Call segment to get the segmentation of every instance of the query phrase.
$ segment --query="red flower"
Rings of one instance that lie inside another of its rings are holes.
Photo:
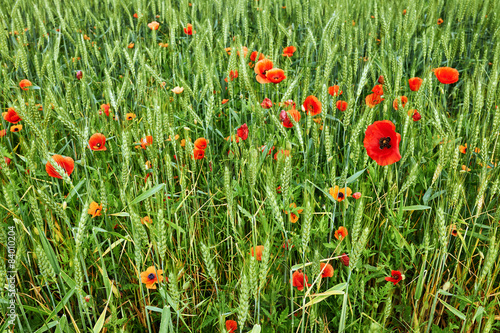
[[[408,101],[407,97],[405,96],[400,96],[400,97],[395,99],[393,102],[393,106],[395,110],[398,110],[399,104],[400,101],[402,107],[404,108]]]
[[[417,91],[419,90],[421,86],[423,81],[422,79],[418,77],[414,77],[414,78],[409,79],[409,85],[411,90],[413,91]]]
[[[59,166],[63,168],[68,175],[69,176],[73,172],[74,168],[74,160],[70,157],[64,157],[60,155],[53,155],[53,159]],[[57,178],[62,179],[62,177],[55,169],[53,165],[49,162],[47,162],[46,165],[46,171],[50,177],[54,177]]]
[[[76,78],[79,80],[81,80],[83,76],[83,72],[80,70],[79,69],[76,73]]]
[[[188,35],[193,35],[191,34],[196,33],[196,31],[193,31],[193,29],[192,24],[187,24],[187,27],[184,28],[184,33]]]
[[[459,79],[459,73],[456,69],[448,67],[440,67],[433,70],[433,71],[435,75],[440,82],[444,84],[452,84],[458,81]]]
[[[375,107],[377,104],[381,103],[384,99],[380,97],[381,96],[375,93],[369,94],[371,95],[366,96],[365,101],[367,105],[371,108]]]
[[[0,138],[5,136],[7,133],[6,129],[2,129],[4,130],[0,130]]]
[[[400,160],[401,156],[399,150],[399,144],[401,140],[400,134],[395,132],[395,126],[390,120],[375,121],[372,125],[369,125],[365,133],[365,137],[363,143],[368,155],[380,165],[383,166],[392,164]]]
[[[283,70],[278,68],[273,68],[269,70],[268,70],[266,74],[266,78],[271,82],[276,84],[279,83],[285,79],[286,79],[286,77]]]
[[[237,70],[235,71],[231,70],[229,74],[229,79],[232,81],[238,77],[239,75],[238,71]],[[228,78],[224,78],[225,82],[228,82]]]
[[[385,277],[385,280],[389,282],[391,282],[395,285],[400,281],[402,280],[402,275],[400,271],[392,270],[391,272],[391,276],[389,277]]]
[[[272,106],[273,105],[271,100],[270,99],[266,97],[266,99],[265,97],[261,104],[261,107],[265,109],[270,109]]]
[[[26,88],[32,86],[32,84],[29,80],[25,79],[24,79],[20,81],[19,85],[22,90],[28,90],[28,88]]]
[[[261,261],[262,260],[262,256],[264,248],[263,244],[258,246],[256,246],[255,251],[255,257],[257,261]],[[251,255],[254,256],[254,249],[255,248],[251,247]]]
[[[348,267],[349,265],[349,256],[345,253],[344,252],[340,258],[342,262],[344,265],[344,266]]]
[[[301,291],[304,289],[305,285],[306,284],[308,287],[312,285],[310,284],[308,284],[308,279],[307,275],[306,275],[299,270],[297,271],[295,271],[292,276],[292,282],[294,287],[297,287],[298,290]],[[305,284],[304,283],[304,278],[305,280]]]
[[[227,320],[225,324],[226,325],[226,329],[228,333],[235,333],[237,329],[237,322],[233,320]]]
[[[100,107],[100,109],[103,110],[99,112],[99,114],[102,114],[102,111],[107,115],[105,116],[109,116],[109,112],[110,106],[109,104],[102,104]]]
[[[380,75],[378,79],[378,83],[383,85],[385,82],[384,76],[382,75]]]
[[[348,234],[348,232],[346,228],[342,226],[337,230],[336,230],[334,235],[337,240],[342,240],[346,238]]]
[[[311,95],[306,98],[303,104],[304,111],[308,114],[312,116],[314,116],[321,113],[321,103],[318,99],[317,97]]]
[[[283,51],[283,56],[286,57],[292,57],[295,51],[297,50],[295,46],[287,46],[289,47],[285,47]]]
[[[334,270],[331,264],[320,263],[320,269],[322,272],[322,277],[324,278],[329,277],[333,277]]]
[[[361,194],[360,192],[356,192],[352,194],[352,196],[355,200],[356,198],[356,200],[361,198]]]
[[[421,116],[419,112],[415,110],[415,111],[412,116],[413,121],[417,122],[418,121],[421,119]]]
[[[228,102],[230,100],[228,99],[223,99],[221,103],[222,104],[224,104]]]
[[[138,18],[138,14],[136,13],[134,13],[133,16],[134,18]]]
[[[301,116],[299,112],[293,107],[292,108],[292,109],[287,112],[284,110],[281,111],[280,116],[280,120],[281,120],[284,127],[288,128],[292,128],[293,124],[288,115],[292,116],[297,124],[300,120]]]
[[[339,100],[338,102],[337,100],[336,106],[338,110],[342,111],[342,112],[346,110],[348,106],[348,103],[344,101]]]
[[[267,154],[268,155],[270,155],[275,148],[275,146],[271,146],[273,147],[269,148],[269,150]],[[263,153],[266,146],[262,145],[261,148],[261,150]]]
[[[378,95],[381,96],[384,94],[383,91],[383,87],[380,83],[379,85],[376,85],[372,90],[373,93]]]
[[[89,143],[89,147],[91,150],[98,151],[104,151],[108,149],[105,146],[106,141],[106,137],[102,134],[100,133],[96,133],[90,137]]]
[[[195,148],[193,151],[193,153],[194,159],[199,160],[199,159],[203,159],[205,154],[205,151],[204,150]]]
[[[329,87],[328,92],[331,96],[339,96],[344,92],[342,91],[339,92],[340,88],[338,85],[334,85],[334,86]]]
[[[242,140],[246,140],[248,137],[249,132],[247,124],[245,123],[237,129],[237,134]]]
[[[250,60],[252,61],[256,61],[258,56],[258,59],[259,61],[264,59],[265,58],[264,54],[260,53],[256,52],[258,51],[254,51],[251,53]]]
[[[12,108],[8,108],[8,111],[2,114],[4,119],[5,120],[10,123],[15,124],[22,120],[15,110],[15,109],[11,107]]]
[[[254,71],[257,74],[256,81],[262,84],[268,83],[272,82],[266,77],[267,72],[272,69],[274,68],[273,63],[271,60],[267,59],[263,59],[263,60],[258,61],[255,66]]]
[[[142,138],[140,144],[142,148],[142,149],[146,149],[147,146],[151,145],[153,141],[153,137],[151,136],[146,136],[146,138]]]
[[[207,147],[207,140],[204,138],[198,138],[194,143],[195,148],[202,150],[205,150]]]

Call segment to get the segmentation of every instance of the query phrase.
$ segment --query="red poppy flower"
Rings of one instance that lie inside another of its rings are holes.
[[[98,151],[104,151],[108,149],[105,146],[106,141],[106,137],[102,134],[100,133],[96,133],[90,137],[89,143],[89,147],[91,150]]]
[[[20,81],[19,85],[21,89],[26,91],[27,90],[29,89],[27,87],[33,86],[32,85],[32,84],[29,80],[25,79],[24,79]]]
[[[336,230],[334,235],[337,240],[342,240],[346,238],[348,234],[348,232],[346,228],[342,226],[337,230]]]
[[[385,280],[389,282],[391,282],[395,285],[400,281],[402,280],[402,275],[400,271],[392,270],[391,272],[391,276],[389,277],[385,277]]]
[[[286,57],[292,57],[295,51],[297,50],[295,46],[288,46],[283,49],[283,56]]]
[[[146,149],[147,146],[151,145],[153,141],[153,137],[151,136],[146,136],[146,138],[142,138],[140,144],[142,148],[142,149]]]
[[[136,13],[134,13],[133,16],[134,18],[138,18],[138,14]]]
[[[268,155],[270,155],[275,148],[275,146],[271,146],[273,147],[269,148],[269,150],[267,154]],[[261,150],[263,153],[266,146],[262,145],[261,148]]]
[[[320,270],[322,273],[322,277],[324,278],[329,277],[333,277],[334,270],[331,264],[320,263]]]
[[[292,106],[292,109],[287,112],[284,110],[281,111],[280,116],[280,120],[281,120],[284,127],[288,128],[292,128],[293,124],[289,117],[291,115],[297,124],[300,120],[301,116],[299,112],[294,108]]]
[[[384,94],[383,91],[383,87],[380,83],[379,85],[376,85],[372,90],[373,93],[378,95],[381,96]]]
[[[107,116],[109,116],[109,112],[110,106],[109,104],[103,104],[100,106],[100,110],[99,114],[102,114],[103,111],[106,115]]]
[[[76,78],[79,80],[81,80],[83,76],[83,72],[80,70],[79,69],[76,73]]]
[[[296,288],[300,291],[304,290],[305,284],[309,287],[312,284],[308,284],[308,278],[305,274],[298,270],[299,271],[295,271],[292,276],[292,282],[294,287],[298,287]],[[304,281],[305,279],[305,283],[304,285]]]
[[[303,104],[303,108],[305,112],[310,115],[314,116],[321,113],[321,103],[318,99],[318,98],[312,95],[309,95],[305,100]]]
[[[8,108],[8,111],[3,113],[3,116],[4,120],[10,123],[15,124],[22,120],[15,110],[15,109],[11,107],[12,108]]]
[[[242,125],[237,129],[237,134],[242,140],[246,140],[248,138],[249,130],[247,125],[246,123]]]
[[[228,99],[223,99],[221,102],[221,104],[225,104],[230,100]]]
[[[263,244],[258,246],[256,246],[255,249],[255,257],[257,261],[261,261],[262,260],[262,256],[264,248]],[[251,255],[254,256],[254,249],[252,246],[251,249]]]
[[[339,92],[340,88],[338,85],[334,85],[334,86],[329,87],[328,92],[331,96],[340,96],[343,92],[344,91],[340,91]]]
[[[184,33],[188,35],[193,35],[191,34],[196,33],[196,31],[193,31],[193,29],[192,24],[187,24],[187,27],[184,28]]]
[[[239,76],[238,71],[235,71],[231,70],[229,74],[229,79],[232,81],[238,77]],[[228,78],[224,78],[225,82],[228,82]]]
[[[413,91],[417,91],[419,90],[421,86],[423,81],[421,78],[417,77],[412,77],[414,78],[409,79],[409,85],[411,90]]]
[[[400,134],[395,132],[395,126],[390,120],[375,121],[372,125],[369,125],[365,133],[365,137],[363,143],[368,155],[380,165],[383,166],[392,164],[400,160],[401,156],[399,150],[399,144],[401,140]]]
[[[286,79],[286,77],[283,70],[278,68],[272,68],[272,69],[267,71],[266,76],[267,79],[271,82],[276,84],[279,83],[285,79]]]
[[[266,99],[265,97],[261,104],[261,107],[265,109],[270,109],[272,106],[273,105],[271,100],[270,99],[266,97]]]
[[[446,84],[451,84],[456,83],[459,79],[459,73],[456,69],[448,67],[440,67],[433,70],[433,71],[436,77],[441,83]]]
[[[417,122],[418,121],[421,119],[421,116],[419,112],[415,110],[415,111],[412,116],[413,121]]]
[[[343,112],[347,109],[348,105],[348,103],[344,101],[338,100],[340,101],[337,101],[336,105],[337,109]]]
[[[280,150],[274,154],[274,159],[277,160],[278,156],[278,155],[282,155],[288,157],[290,155],[290,151],[288,150],[284,150],[282,149]],[[274,145],[273,148],[274,150]]]
[[[74,168],[74,160],[70,157],[64,157],[60,155],[53,155],[52,157],[55,162],[62,168],[63,168],[68,175],[69,176],[73,172]],[[62,177],[55,169],[50,162],[46,162],[46,171],[50,177],[54,177],[57,178],[62,179]]]
[[[375,107],[377,104],[381,103],[384,99],[380,97],[380,95],[373,93],[367,96],[366,95],[365,101],[367,105],[371,108]]]
[[[378,79],[378,83],[383,85],[385,82],[384,76],[382,75],[380,75]]]
[[[400,96],[400,97],[395,99],[393,102],[393,106],[395,110],[398,110],[399,104],[400,103],[402,104],[400,105],[404,108],[408,101],[407,97],[405,96]]]
[[[195,148],[193,151],[193,153],[194,159],[199,160],[199,159],[203,159],[205,155],[205,151],[204,150]]]
[[[226,329],[228,333],[235,333],[237,329],[237,322],[233,320],[227,320],[225,324],[226,325]]]
[[[258,58],[259,61],[264,59],[265,58],[264,54],[257,52],[258,51],[254,51],[251,53],[250,60],[255,62]]]
[[[344,265],[344,266],[348,267],[349,265],[349,256],[345,253],[344,252],[340,258],[342,262]]]
[[[204,138],[198,138],[194,143],[195,148],[202,150],[205,150],[207,147],[207,140]]]
[[[256,81],[262,84],[268,83],[272,82],[266,77],[267,72],[272,69],[274,68],[273,63],[271,60],[267,59],[263,59],[258,61],[255,66],[254,71],[257,74]]]

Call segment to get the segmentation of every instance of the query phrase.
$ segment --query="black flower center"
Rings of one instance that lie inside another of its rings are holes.
[[[379,140],[379,148],[382,149],[386,148],[389,149],[391,148],[391,143],[390,145],[391,138],[389,137],[384,137]]]
[[[394,279],[399,279],[399,275],[395,274],[393,274],[392,277]]]
[[[148,275],[148,279],[151,280],[155,279],[155,277],[156,277],[154,273],[151,273]]]
[[[337,196],[338,198],[343,199],[344,197],[344,193],[340,192],[339,192]]]

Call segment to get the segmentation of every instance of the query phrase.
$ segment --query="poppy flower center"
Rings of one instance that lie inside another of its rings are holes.
[[[393,274],[392,277],[393,279],[397,279],[400,277],[396,274]]]
[[[99,143],[97,143],[96,146],[98,148],[100,148],[101,144]]]
[[[148,276],[148,279],[151,280],[155,279],[155,274],[154,273],[150,273]]]
[[[379,148],[382,149],[386,148],[390,149],[391,147],[390,143],[391,139],[390,137],[384,137],[379,140]]]
[[[337,196],[339,199],[344,199],[344,193],[340,192],[339,192]]]

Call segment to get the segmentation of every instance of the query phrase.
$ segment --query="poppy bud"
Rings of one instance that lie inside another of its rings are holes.
[[[357,200],[357,199],[361,198],[361,194],[360,192],[356,192],[352,194],[352,197]]]
[[[76,74],[76,78],[79,80],[81,80],[83,76],[83,72],[80,70],[78,70]]]
[[[91,298],[90,295],[86,295],[85,298],[84,298],[87,303],[89,302]]]
[[[349,258],[347,254],[345,253],[344,252],[340,258],[343,264],[348,267],[349,265]]]
[[[421,114],[420,116],[419,112],[416,111],[413,115],[413,117],[412,115],[413,121],[417,122],[418,121],[421,119]]]
[[[384,80],[384,76],[382,75],[380,75],[378,79],[378,83],[383,85],[385,81]]]

